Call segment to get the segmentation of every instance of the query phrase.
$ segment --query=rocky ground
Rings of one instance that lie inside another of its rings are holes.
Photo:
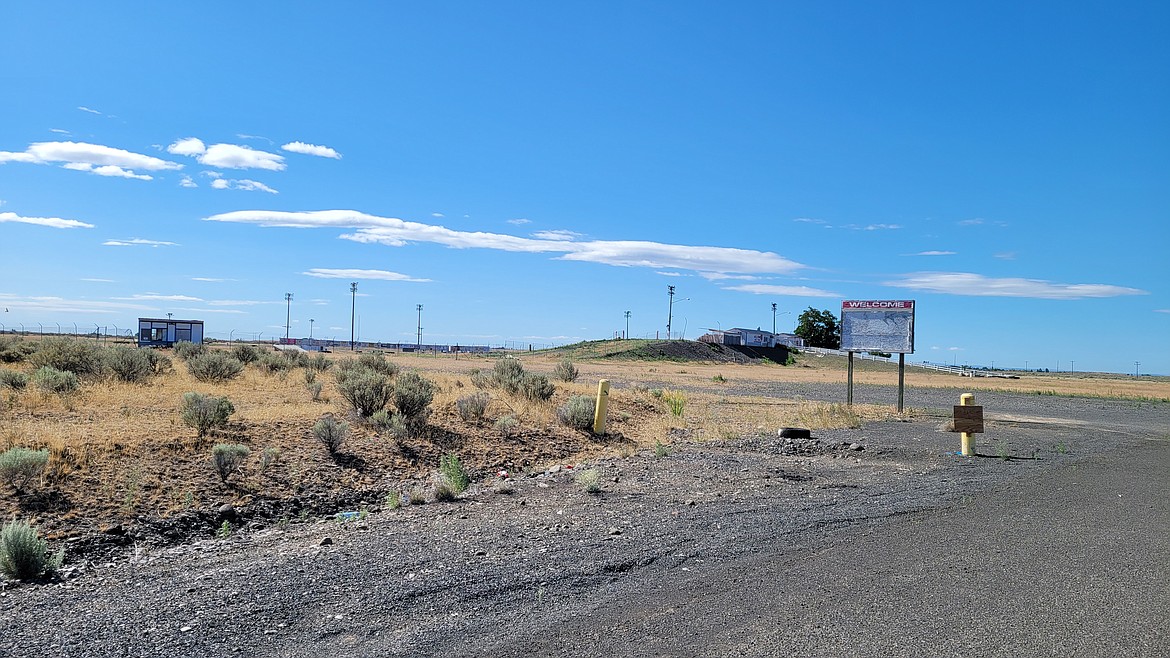
[[[223,538],[172,545],[143,540],[101,557],[69,561],[63,582],[12,587],[0,592],[0,656],[418,655],[554,655],[580,652],[582,647],[560,642],[558,631],[634,594],[667,585],[680,600],[703,595],[690,578],[750,563],[764,553],[782,561],[803,559],[901,517],[962,504],[995,487],[1077,467],[1082,461],[1167,435],[1170,404],[995,394],[981,396],[991,419],[977,458],[956,457],[957,436],[937,431],[958,391],[910,390],[906,403],[919,409],[912,420],[872,423],[858,429],[817,432],[812,440],[782,439],[771,430],[735,441],[693,443],[678,439],[668,448],[583,463],[560,463],[530,473],[488,474],[456,502],[377,509],[351,519],[299,518]],[[837,387],[807,387],[793,392],[778,384],[749,392],[837,399]],[[661,609],[633,609],[641,629],[673,614],[669,595]],[[635,635],[612,651],[620,655],[663,655],[642,652]],[[875,387],[858,395],[887,399],[893,390]],[[600,491],[590,492],[586,472],[596,473]],[[719,655],[676,648],[674,655]],[[751,588],[735,606],[752,606]]]

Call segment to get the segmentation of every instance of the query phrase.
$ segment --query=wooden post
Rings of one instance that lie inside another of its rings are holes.
[[[898,390],[897,413],[903,413],[904,409],[905,372],[905,353],[899,353],[898,384]]]
[[[854,364],[854,352],[848,352],[847,399],[847,405],[852,407],[853,401],[853,386]]]

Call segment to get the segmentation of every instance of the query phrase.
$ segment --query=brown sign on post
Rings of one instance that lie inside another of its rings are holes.
[[[983,407],[974,405],[956,405],[954,408],[954,423],[953,432],[974,433],[984,433]]]

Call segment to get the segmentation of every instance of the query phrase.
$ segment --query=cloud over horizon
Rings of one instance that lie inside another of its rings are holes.
[[[973,273],[949,272],[922,272],[904,275],[901,280],[885,281],[884,285],[921,291],[955,295],[1011,297],[1062,300],[1070,300],[1148,294],[1145,290],[1106,284],[1082,284],[1055,283],[1045,280],[1018,278],[993,278]]]
[[[255,210],[229,212],[206,217],[205,221],[253,224],[264,227],[305,228],[350,228],[357,232],[341,234],[341,239],[398,247],[417,242],[434,243],[457,249],[478,248],[530,253],[559,253],[558,260],[590,262],[622,267],[671,268],[712,273],[788,273],[806,266],[770,252],[724,247],[678,245],[644,241],[573,241],[562,239],[527,238],[498,233],[458,231],[441,226],[377,216],[350,210],[333,210],[296,212]]]
[[[28,217],[20,216],[13,212],[2,212],[0,215],[0,223],[9,222],[23,223],[61,229],[84,228],[94,228],[94,225],[76,220],[51,217]]]

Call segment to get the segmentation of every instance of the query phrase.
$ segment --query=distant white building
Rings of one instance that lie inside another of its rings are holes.
[[[740,345],[752,347],[774,347],[778,346],[797,347],[804,347],[804,339],[793,334],[775,333],[758,329],[733,328],[727,330],[711,329],[697,340],[715,344]]]
[[[198,344],[203,343],[204,329],[204,324],[202,320],[175,320],[168,318],[139,318],[138,347],[171,347],[177,342],[190,342]]]

